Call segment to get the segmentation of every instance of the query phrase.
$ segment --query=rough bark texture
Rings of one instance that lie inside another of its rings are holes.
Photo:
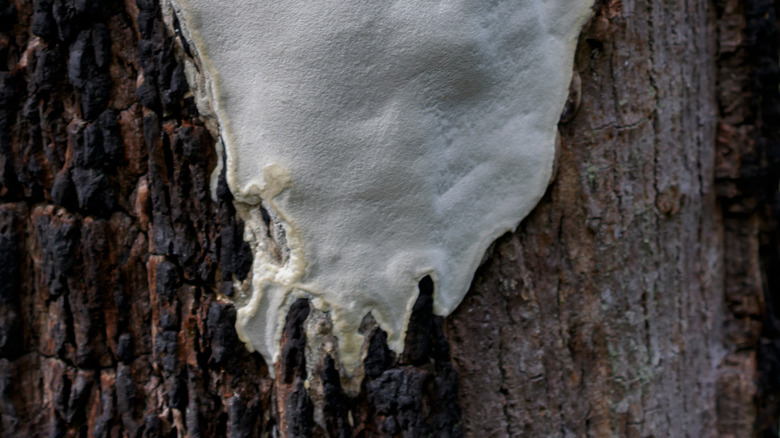
[[[0,0],[0,436],[257,436],[277,433],[289,436],[721,436],[776,435],[780,412],[780,199],[777,188],[780,133],[777,4],[769,0],[667,1],[601,1],[578,46],[577,69],[580,84],[565,115],[557,177],[540,205],[518,230],[498,240],[461,307],[447,319],[431,315],[431,283],[424,280],[408,333],[406,350],[399,358],[387,348],[385,334],[367,321],[369,347],[360,394],[349,397],[333,360],[327,356],[307,375],[304,325],[318,315],[305,300],[295,304],[288,317],[275,381],[258,354],[249,354],[235,336],[232,280],[246,277],[252,259],[223,180],[214,202],[209,194],[209,176],[216,163],[215,143],[200,121],[156,0]]]
[[[713,177],[715,128],[718,118],[715,91],[716,20],[714,6],[708,2],[613,1],[605,3],[582,37],[576,63],[582,84],[582,103],[576,118],[561,126],[563,137],[558,174],[545,199],[515,234],[499,240],[491,260],[477,276],[474,287],[451,320],[448,332],[461,379],[461,406],[464,412],[464,429],[472,433],[487,430],[491,436],[550,435],[597,436],[713,436],[720,425],[716,409],[718,368],[729,347],[722,342],[724,286],[724,239]]]

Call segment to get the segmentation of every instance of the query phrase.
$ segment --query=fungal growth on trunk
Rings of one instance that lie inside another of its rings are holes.
[[[202,71],[188,70],[203,113],[210,113],[224,149],[227,180],[246,225],[245,239],[254,247],[251,287],[237,294],[239,336],[250,350],[259,351],[270,365],[276,360],[287,309],[299,297],[309,297],[317,311],[330,313],[343,369],[350,374],[359,360],[363,338],[358,328],[367,313],[387,332],[389,347],[401,353],[406,327],[423,278],[429,276],[434,282],[434,313],[450,314],[464,297],[484,252],[497,237],[515,228],[540,200],[552,176],[558,120],[567,98],[578,34],[591,9],[592,0],[479,0],[440,1],[420,0],[366,1],[170,0],[180,32]]]

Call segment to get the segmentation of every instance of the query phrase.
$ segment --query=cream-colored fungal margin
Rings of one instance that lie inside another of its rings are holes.
[[[255,250],[251,294],[239,300],[237,331],[250,350],[258,350],[270,365],[277,359],[286,313],[296,297],[309,297],[317,309],[330,313],[342,363],[350,373],[359,361],[363,339],[357,328],[369,312],[388,334],[390,348],[401,353],[405,332],[421,278],[429,274],[435,282],[434,313],[447,316],[462,300],[485,250],[500,235],[515,228],[539,201],[549,182],[554,161],[557,124],[568,93],[577,38],[593,0],[407,0],[385,1],[331,0],[163,0],[172,4],[189,45],[195,50],[206,79],[198,79],[191,65],[188,74],[203,112],[211,106],[226,153],[227,181],[247,226],[246,238]]]

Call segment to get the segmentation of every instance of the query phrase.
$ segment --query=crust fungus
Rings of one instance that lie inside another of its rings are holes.
[[[255,250],[250,288],[238,296],[237,332],[249,349],[259,351],[270,365],[276,360],[286,312],[297,297],[310,297],[315,308],[330,315],[342,365],[349,374],[359,362],[363,338],[358,329],[367,313],[387,332],[390,348],[402,352],[405,330],[423,278],[429,276],[435,284],[434,313],[447,316],[462,300],[485,251],[497,237],[515,228],[540,200],[552,175],[558,121],[568,95],[577,38],[593,0],[541,0],[449,1],[405,0],[374,2],[362,1],[170,0],[188,45],[201,69],[199,76],[191,66],[188,74],[203,113],[209,115],[224,147],[227,180],[246,225],[245,238]]]

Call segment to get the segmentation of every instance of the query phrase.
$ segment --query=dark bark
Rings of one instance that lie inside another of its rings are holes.
[[[306,366],[304,323],[317,315],[305,299],[295,304],[288,316],[275,380],[258,354],[249,354],[235,334],[236,309],[231,302],[233,278],[246,279],[252,257],[223,176],[214,202],[208,180],[217,160],[214,141],[199,116],[157,0],[0,0],[0,436],[257,436],[275,431],[292,436],[546,436],[561,435],[692,436],[776,434],[780,413],[780,235],[776,230],[780,213],[780,110],[777,3],[764,0],[672,1],[602,1],[580,40],[577,57],[581,104],[568,106],[561,126],[562,142],[557,176],[540,205],[516,232],[498,240],[459,309],[447,319],[432,315],[432,285],[423,280],[402,355],[389,351],[384,331],[367,322],[368,351],[360,394],[350,397],[333,357]]]

